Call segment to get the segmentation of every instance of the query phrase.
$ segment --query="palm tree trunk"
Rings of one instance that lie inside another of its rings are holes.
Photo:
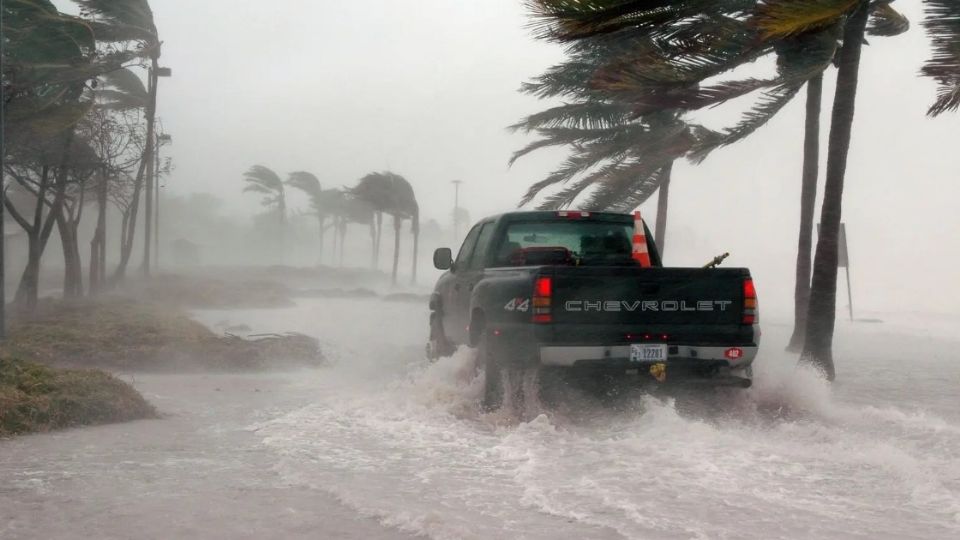
[[[800,221],[796,270],[795,297],[795,320],[794,329],[786,350],[792,352],[800,352],[805,337],[807,324],[807,311],[809,302],[811,271],[812,239],[819,166],[819,153],[820,119],[822,99],[822,74],[811,79],[807,84],[807,92],[804,142],[800,213]]]
[[[154,154],[156,150],[155,133],[155,125],[158,78],[158,59],[155,53],[151,59],[151,69],[149,73],[149,100],[147,110],[147,124],[145,148],[143,158],[147,165],[146,180],[145,211],[144,238],[144,253],[141,272],[146,276],[150,276],[151,268],[151,249],[153,225],[154,186],[156,170],[154,160]]]
[[[370,235],[372,246],[372,267],[376,268],[376,255],[377,247],[376,230],[375,219],[371,219],[370,226]]]
[[[669,199],[669,190],[672,172],[673,163],[671,162],[660,169],[660,185],[658,189],[658,198],[657,215],[655,227],[655,243],[662,258],[665,247],[665,233],[667,222],[667,218]]]
[[[411,279],[411,284],[415,285],[417,281],[418,248],[419,242],[419,215],[414,215],[412,223],[413,245],[412,276]]]
[[[841,219],[843,188],[855,109],[861,51],[867,22],[869,1],[863,0],[846,22],[844,30],[843,47],[839,54],[837,84],[832,114],[824,197],[821,213],[821,227],[815,255],[807,322],[807,330],[801,361],[812,364],[823,371],[828,380],[835,379],[835,368],[832,355],[832,342],[835,326],[836,310],[836,285],[838,269],[838,238]]]
[[[402,219],[398,216],[394,214],[393,219],[395,232],[395,236],[393,260],[391,279],[393,285],[396,285],[399,259],[400,239],[400,235],[402,224]]]
[[[382,234],[382,219],[383,215],[382,212],[376,212],[375,219],[376,217],[376,236],[374,244],[373,266],[374,270],[379,268],[379,257]]]
[[[342,221],[340,231],[339,259],[339,266],[343,268],[344,262],[344,254],[345,238],[349,222],[345,217]]]
[[[318,265],[322,265],[323,263],[324,239],[325,235],[325,231],[324,226],[325,218],[321,216],[318,217],[319,225],[319,237],[318,260]]]

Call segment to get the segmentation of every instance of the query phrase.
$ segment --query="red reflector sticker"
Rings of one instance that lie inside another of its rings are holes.
[[[727,359],[734,360],[739,359],[743,357],[743,350],[740,348],[730,348],[725,351],[724,355]]]

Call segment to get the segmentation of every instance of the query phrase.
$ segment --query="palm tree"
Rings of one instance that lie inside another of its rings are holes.
[[[811,281],[812,249],[812,239],[819,166],[820,119],[822,96],[822,75],[811,79],[807,84],[807,92],[800,213],[800,223],[796,264],[796,276],[794,302],[794,328],[786,350],[793,352],[801,352],[806,333]],[[871,6],[871,19],[867,29],[868,35],[889,37],[901,34],[909,29],[909,21],[886,3],[876,3]]]
[[[284,235],[286,223],[286,203],[284,183],[278,174],[269,168],[261,165],[255,165],[243,174],[243,180],[247,183],[242,192],[251,192],[263,194],[262,205],[270,211],[276,212],[279,220],[279,248],[281,262],[284,257]]]
[[[302,191],[308,196],[311,207],[318,219],[320,244],[319,245],[319,259],[322,264],[323,254],[325,230],[325,221],[331,216],[329,205],[330,193],[322,189],[319,179],[311,173],[303,171],[289,173],[287,184]]]
[[[382,214],[388,211],[393,203],[393,183],[389,172],[379,173],[369,173],[358,181],[356,186],[349,191],[351,196],[366,203],[372,209],[374,216],[374,226],[375,234],[373,242],[372,267],[379,268],[379,256],[382,233]]]
[[[836,285],[838,265],[839,232],[843,189],[855,107],[861,51],[869,16],[869,0],[862,0],[857,2],[844,25],[844,45],[839,54],[837,84],[833,107],[828,149],[828,158],[821,216],[821,229],[816,249],[807,318],[807,328],[801,360],[822,370],[829,381],[835,379],[835,369],[832,354],[832,343],[836,314]]]
[[[325,204],[334,218],[335,226],[334,249],[336,255],[337,241],[339,237],[339,265],[343,266],[344,247],[346,234],[349,223],[368,225],[372,247],[376,248],[376,229],[373,208],[365,201],[357,198],[347,191],[337,189],[325,191]]]
[[[407,180],[398,175],[392,174],[393,190],[393,202],[389,211],[393,218],[395,233],[395,241],[392,272],[392,282],[395,286],[397,280],[398,262],[400,246],[400,233],[403,220],[411,219],[411,232],[413,236],[412,276],[411,283],[416,283],[419,236],[420,229],[419,222],[419,207],[412,187]]]
[[[402,176],[386,171],[365,175],[351,191],[351,195],[357,199],[366,203],[374,212],[376,224],[374,246],[374,268],[378,265],[383,213],[389,213],[393,218],[395,233],[395,246],[392,273],[392,282],[396,284],[400,242],[400,233],[402,222],[407,219],[412,220],[412,232],[414,239],[412,276],[415,282],[416,276],[419,236],[419,208],[411,185]]]
[[[827,32],[811,33],[778,42],[762,39],[753,25],[735,12],[743,10],[742,2],[717,3],[713,9],[699,8],[700,23],[690,24],[691,6],[680,2],[657,3],[664,9],[651,10],[638,2],[612,9],[609,2],[591,1],[575,4],[543,0],[533,3],[546,37],[561,41],[575,40],[571,48],[571,58],[522,88],[525,92],[548,98],[572,98],[576,100],[532,116],[513,127],[528,131],[535,130],[543,137],[515,155],[514,159],[532,150],[546,146],[570,144],[573,154],[559,169],[531,188],[523,202],[527,203],[544,188],[581,176],[572,186],[547,198],[540,206],[548,208],[576,204],[587,209],[631,210],[646,200],[655,190],[659,192],[656,238],[661,247],[664,243],[672,165],[681,156],[700,163],[714,149],[737,142],[756,131],[786,105],[809,78],[818,76],[831,62],[836,46],[836,37]],[[717,133],[683,120],[685,113],[760,90],[765,92],[740,123]],[[704,87],[699,83],[771,53],[777,57],[778,72],[772,78],[727,81]],[[615,35],[596,40],[593,36],[615,31]],[[576,198],[593,189],[586,200]]]

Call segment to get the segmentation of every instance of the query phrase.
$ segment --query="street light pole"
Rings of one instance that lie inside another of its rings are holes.
[[[454,231],[453,237],[454,245],[458,243],[460,211],[459,202],[459,189],[463,181],[459,180],[453,180],[452,183],[455,188],[455,197],[453,215],[453,227]]]

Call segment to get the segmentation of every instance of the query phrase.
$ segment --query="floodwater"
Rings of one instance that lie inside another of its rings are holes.
[[[755,388],[695,397],[627,396],[613,406],[575,395],[557,411],[547,411],[519,424],[496,414],[482,415],[477,406],[483,380],[468,349],[432,365],[422,358],[426,310],[421,304],[364,299],[307,300],[288,310],[204,311],[196,315],[206,323],[248,324],[257,331],[297,330],[319,336],[332,365],[321,370],[269,376],[136,376],[136,383],[161,409],[175,413],[163,420],[72,431],[0,442],[0,538],[264,538],[600,538],[605,539],[958,538],[960,530],[960,341],[902,325],[839,322],[838,382],[831,386],[795,366],[795,358],[781,351],[789,327],[765,320],[765,345],[757,367]]]

